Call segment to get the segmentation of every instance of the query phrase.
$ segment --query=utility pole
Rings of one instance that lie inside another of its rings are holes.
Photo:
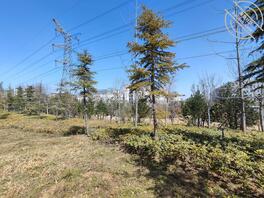
[[[235,23],[236,39],[235,43],[236,51],[236,55],[237,67],[239,79],[238,78],[239,84],[239,89],[241,104],[241,126],[240,126],[242,131],[245,132],[246,130],[246,121],[245,104],[244,95],[243,80],[241,68],[240,49],[240,36],[241,36],[239,32],[239,16],[237,6],[234,7],[235,11],[235,16],[236,18]]]

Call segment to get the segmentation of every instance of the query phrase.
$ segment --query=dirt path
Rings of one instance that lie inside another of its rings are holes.
[[[153,181],[143,176],[146,172],[142,171],[134,164],[131,156],[120,151],[116,147],[107,146],[91,141],[85,136],[57,137],[41,134],[26,132],[11,129],[9,130],[0,130],[0,197],[145,197],[153,197]]]

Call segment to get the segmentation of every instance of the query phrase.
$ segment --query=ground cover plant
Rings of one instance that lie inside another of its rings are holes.
[[[136,128],[128,124],[123,126],[116,123],[94,121],[90,121],[92,132],[89,138],[84,135],[80,135],[83,131],[82,119],[57,120],[53,117],[40,117],[25,116],[13,114],[1,114],[0,125],[2,140],[1,167],[9,166],[15,156],[11,153],[6,153],[8,148],[14,144],[13,139],[17,138],[23,142],[18,144],[21,148],[31,152],[32,148],[26,139],[28,138],[36,143],[39,142],[33,138],[47,137],[60,139],[60,145],[65,140],[78,154],[83,147],[79,148],[69,142],[73,140],[77,143],[80,140],[85,148],[86,145],[85,141],[93,147],[93,144],[114,148],[122,148],[123,151],[131,154],[130,163],[135,164],[138,169],[138,174],[151,184],[146,192],[148,196],[167,197],[185,196],[190,197],[197,196],[201,197],[216,196],[225,197],[229,196],[248,197],[261,197],[264,192],[264,134],[260,132],[255,132],[243,133],[231,130],[226,130],[224,140],[221,136],[221,132],[216,129],[212,129],[175,125],[160,129],[158,134],[159,140],[152,139],[150,135],[152,131],[151,126],[140,126]],[[75,128],[74,133],[69,133],[69,129]],[[79,175],[78,171],[74,171],[73,175]],[[70,184],[72,185],[79,189],[78,184]],[[2,180],[2,183],[6,185],[7,180]],[[83,163],[84,158],[80,158],[80,163]],[[52,144],[56,139],[50,139]],[[4,160],[8,156],[9,160],[8,162]],[[101,157],[105,157],[104,150]],[[1,191],[6,192],[7,187]],[[32,157],[29,153],[28,160]],[[13,174],[10,178],[15,179]],[[69,149],[68,145],[66,149],[65,152]],[[88,152],[86,158],[90,156]],[[74,164],[70,167],[74,169]],[[36,175],[39,170],[35,170]],[[43,187],[44,191],[48,189]],[[17,151],[16,155],[20,156]],[[41,192],[37,190],[37,194]],[[43,144],[43,149],[46,152]],[[47,157],[50,155],[46,153]],[[36,180],[41,179],[37,177]],[[59,152],[59,150],[53,152]]]

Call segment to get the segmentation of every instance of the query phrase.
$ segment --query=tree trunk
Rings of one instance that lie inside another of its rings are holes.
[[[85,131],[87,135],[88,136],[89,136],[89,132],[88,121],[88,116],[86,110],[84,113],[84,121],[85,127]]]
[[[156,139],[157,137],[157,127],[158,123],[157,125],[156,110],[156,99],[154,94],[152,94],[152,110],[153,124],[153,138]]]
[[[210,112],[211,108],[209,105],[207,110],[208,118],[208,128],[212,127],[211,126],[211,116]]]
[[[260,123],[260,127],[262,132],[264,132],[264,112],[263,103],[262,99],[260,100],[259,109]]]
[[[240,53],[240,49],[239,28],[237,20],[235,24],[236,34],[236,52],[237,66],[239,78],[239,88],[241,104],[241,123],[240,127],[243,132],[247,131],[246,130],[246,121],[245,104],[244,96],[243,85],[243,79],[241,69]],[[238,16],[238,12],[236,6],[235,9],[235,15]]]
[[[85,132],[87,135],[88,136],[89,136],[89,132],[88,119],[87,107],[87,103],[85,94],[86,92],[85,87],[83,90],[84,93],[83,98],[84,112],[84,122]]]
[[[139,126],[138,125],[138,119],[139,121],[138,114],[138,94],[136,90],[135,95],[135,119],[134,117],[135,127]]]

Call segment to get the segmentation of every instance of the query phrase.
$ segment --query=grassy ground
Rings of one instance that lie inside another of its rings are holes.
[[[23,131],[16,129],[5,129],[0,131],[0,197],[153,197],[153,193],[151,189],[154,186],[152,180],[147,179],[143,176],[145,171],[134,164],[131,156],[122,152],[116,147],[103,145],[90,140],[86,136],[82,135],[66,137],[60,137],[52,135],[28,132]]]
[[[103,121],[90,121],[91,133],[91,138],[87,138],[83,133],[83,123],[82,119],[56,120],[51,116],[31,117],[0,112],[0,197],[41,197],[184,197],[261,197],[264,192],[264,134],[259,132],[242,133],[238,131],[226,131],[224,140],[220,136],[220,132],[215,129],[209,129],[176,125],[165,128],[159,130],[159,141],[155,141],[150,138],[151,126],[141,126],[136,129],[131,126]]]

